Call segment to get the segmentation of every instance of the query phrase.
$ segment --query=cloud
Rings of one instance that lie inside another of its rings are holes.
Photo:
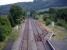
[[[0,0],[0,5],[11,4],[12,3],[23,2],[32,2],[34,0]]]

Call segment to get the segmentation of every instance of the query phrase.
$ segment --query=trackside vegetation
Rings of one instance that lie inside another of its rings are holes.
[[[12,5],[12,7],[10,9],[8,17],[10,21],[12,27],[17,26],[15,25],[20,24],[20,21],[23,20],[23,19],[25,15],[25,11],[20,7],[16,5]]]
[[[67,8],[59,9],[50,8],[49,11],[50,18],[49,16],[49,18],[50,20],[55,22],[55,24],[63,27],[67,29]]]
[[[14,4],[15,5],[12,5],[10,9],[8,14],[6,15],[4,15],[0,16],[0,50],[2,50],[4,47],[6,43],[6,39],[10,40],[9,39],[8,37],[9,37],[13,39],[14,41],[14,39],[17,35],[16,36],[17,32],[18,31],[14,32],[16,31],[12,29],[17,25],[21,24],[21,20],[22,22],[25,18],[25,15],[26,13],[24,9]],[[12,36],[13,37],[11,37],[11,36]]]
[[[50,9],[46,12],[40,12],[39,15],[43,15],[43,22],[44,20],[46,25],[52,24],[51,23],[53,20],[55,23],[55,25],[61,26],[67,29],[67,8],[48,8]],[[46,13],[47,15],[48,16],[45,15]]]
[[[5,16],[0,16],[0,41],[4,41],[7,35],[8,36],[9,36],[11,32],[12,28],[11,30],[11,27],[10,23],[7,17],[6,16],[4,17]]]
[[[64,8],[58,7],[60,8],[49,8],[48,11],[41,11],[37,12],[36,16],[34,17],[38,17],[38,20],[42,22],[44,26],[48,28],[48,30],[49,28],[51,32],[52,31],[56,34],[53,35],[53,39],[58,40],[64,40],[62,41],[67,40],[67,30],[66,32],[67,28],[67,7],[62,7]],[[53,21],[54,23],[54,27],[50,24],[52,24]]]

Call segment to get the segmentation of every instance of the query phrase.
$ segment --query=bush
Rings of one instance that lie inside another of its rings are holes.
[[[11,26],[9,21],[7,17],[5,16],[0,16],[0,41],[2,41],[9,35],[10,35],[11,30]]]
[[[51,20],[50,19],[46,19],[45,24],[46,22],[46,26],[48,26],[51,22]]]
[[[43,20],[46,21],[47,17],[43,17]]]
[[[63,20],[58,19],[60,20],[58,21],[57,21],[56,25],[61,26],[67,29],[67,23]]]
[[[61,22],[59,20],[56,24],[56,25],[61,26],[63,26]]]
[[[0,41],[4,41],[5,37],[3,34],[3,31],[1,25],[0,28]]]

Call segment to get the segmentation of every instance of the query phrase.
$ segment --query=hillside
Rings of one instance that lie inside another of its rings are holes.
[[[15,3],[16,4],[20,6],[21,7],[23,7],[28,10],[34,10],[32,9],[36,10],[48,8],[53,7],[60,7],[67,6],[67,1],[65,0],[49,0],[45,1],[43,0],[39,0],[37,1],[31,2],[27,2]],[[10,5],[6,5],[0,6],[0,15],[7,14],[8,13],[11,6],[11,3]]]

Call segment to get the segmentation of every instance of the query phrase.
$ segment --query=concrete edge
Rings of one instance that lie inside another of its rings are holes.
[[[53,50],[55,50],[54,46],[53,46],[49,40],[47,40],[47,42],[51,48]]]

